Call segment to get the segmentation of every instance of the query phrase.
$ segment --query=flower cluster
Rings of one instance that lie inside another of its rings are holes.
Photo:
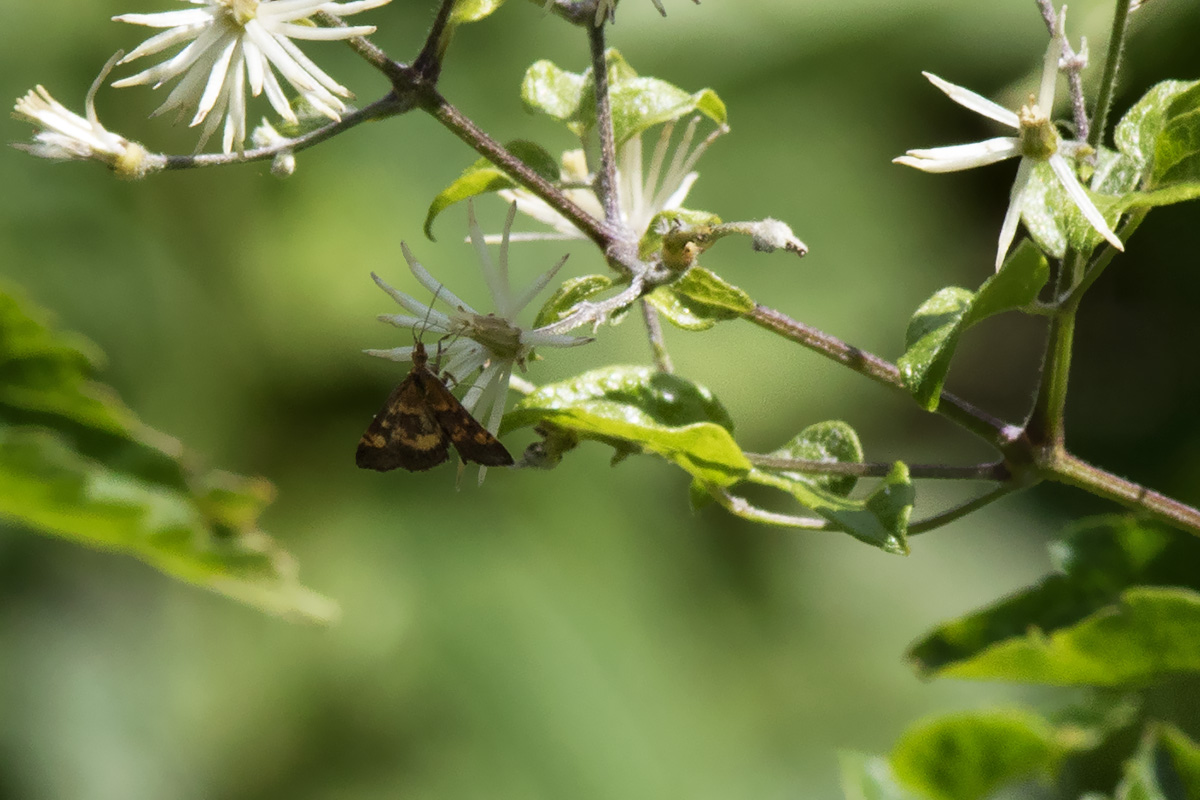
[[[85,117],[75,114],[53,98],[43,86],[39,85],[17,101],[14,108],[15,115],[39,127],[32,144],[19,144],[15,146],[39,157],[55,160],[95,160],[104,163],[121,177],[138,178],[165,166],[165,157],[147,152],[142,146],[106,129],[99,121],[94,104],[96,92],[121,54],[117,53],[106,65],[92,85],[85,99]]]
[[[319,11],[348,16],[386,4],[390,0],[363,0],[341,3],[324,0],[187,0],[201,8],[146,14],[117,15],[113,20],[166,30],[148,39],[119,62],[126,63],[187,43],[180,51],[168,59],[133,76],[114,82],[116,88],[150,83],[156,88],[168,81],[180,79],[154,114],[175,111],[182,117],[186,107],[195,106],[190,126],[203,124],[199,147],[203,146],[224,119],[223,150],[242,149],[246,136],[246,87],[254,97],[264,93],[274,110],[289,123],[298,120],[277,77],[276,70],[312,109],[336,121],[347,108],[341,99],[352,94],[316,65],[291,40],[341,40],[373,33],[374,26],[340,27],[318,27],[307,20]]]
[[[551,333],[543,329],[523,329],[515,320],[518,314],[545,288],[565,262],[565,258],[537,279],[521,294],[513,294],[509,281],[508,254],[509,236],[516,209],[510,208],[497,261],[492,259],[472,210],[468,205],[470,238],[479,256],[483,276],[492,296],[495,309],[493,313],[481,314],[438,282],[416,259],[405,243],[401,245],[404,257],[415,278],[438,300],[452,308],[447,314],[392,287],[372,272],[374,281],[409,313],[379,316],[380,320],[404,329],[428,331],[451,340],[438,351],[444,361],[439,372],[456,384],[475,376],[461,403],[494,434],[498,431],[514,366],[523,367],[535,347],[571,347],[591,342],[590,338]],[[411,362],[411,344],[392,349],[364,351],[368,354],[402,362]]]
[[[995,265],[999,269],[1014,238],[1019,223],[1024,192],[1038,163],[1047,163],[1072,201],[1095,230],[1117,249],[1123,249],[1122,244],[1077,179],[1073,167],[1065,158],[1078,158],[1090,149],[1085,143],[1062,139],[1049,118],[1054,103],[1056,82],[1064,46],[1065,12],[1064,8],[1045,56],[1039,94],[1015,113],[969,90],[925,72],[926,78],[958,104],[1016,130],[1017,136],[999,137],[972,144],[909,151],[893,162],[934,173],[964,170],[1016,157],[1021,159],[1011,192],[1009,205],[1001,228]]]
[[[619,146],[617,153],[617,192],[621,221],[638,241],[644,236],[655,216],[662,212],[680,209],[699,174],[692,169],[713,140],[729,130],[723,126],[699,142],[695,142],[700,117],[694,117],[689,122],[668,162],[676,121],[669,121],[663,125],[648,166],[644,166],[642,134],[633,136]],[[555,233],[518,234],[512,238],[520,240],[585,238],[572,223],[534,194],[523,188],[501,190],[498,194],[515,205],[521,212],[553,228]],[[593,186],[594,178],[588,171],[585,154],[581,149],[563,153],[561,179],[566,186]],[[568,188],[563,193],[585,211],[599,219],[605,218],[600,200],[592,188]]]

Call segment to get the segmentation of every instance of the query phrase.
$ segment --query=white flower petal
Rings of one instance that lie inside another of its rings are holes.
[[[1051,168],[1072,200],[1095,230],[1099,233],[1116,249],[1123,251],[1123,245],[1089,197],[1077,179],[1072,168],[1061,155],[1057,153],[1048,160]]]
[[[1019,127],[1017,114],[970,90],[947,81],[929,72],[922,72],[924,76],[955,102],[975,112],[1015,129]]]
[[[909,166],[931,173],[940,173],[958,171],[987,165],[1020,155],[1019,140],[1014,137],[999,137],[971,144],[942,147],[938,148],[909,150],[905,156],[893,159],[893,163]]]
[[[1015,236],[1020,220],[1021,197],[1032,176],[1034,163],[1028,159],[1022,159],[1010,193],[1010,199],[999,237],[995,268],[998,272],[1003,263],[1004,259]]]

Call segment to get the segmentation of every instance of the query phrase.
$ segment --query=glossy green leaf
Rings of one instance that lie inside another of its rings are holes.
[[[72,336],[54,331],[41,313],[10,291],[0,290],[0,519],[81,544],[135,556],[170,575],[275,613],[325,621],[337,613],[333,603],[298,584],[294,561],[256,526],[258,517],[274,492],[267,482],[219,472],[196,472],[175,441],[142,425],[111,390],[90,380],[95,349]]]
[[[852,500],[816,485],[807,479],[793,480],[777,473],[756,469],[746,476],[748,481],[782,490],[792,495],[800,505],[811,510],[860,541],[894,554],[908,555],[907,528],[915,496],[907,466],[901,462],[896,462],[888,474],[865,500]]]
[[[1191,82],[1165,81],[1154,86],[1121,118],[1114,131],[1114,140],[1118,150],[1132,160],[1147,175],[1153,163],[1158,139],[1165,123],[1168,107],[1173,99],[1197,85]]]
[[[562,69],[549,60],[539,60],[529,67],[524,76],[521,88],[521,97],[527,108],[544,113],[553,118],[566,122],[578,119],[585,85],[591,72],[582,74],[572,73]]]
[[[841,787],[846,800],[925,800],[924,796],[917,795],[902,788],[896,779],[889,762],[886,758],[848,751],[843,751],[838,754]]]
[[[1159,723],[1152,725],[1146,731],[1135,755],[1125,766],[1125,775],[1116,794],[1117,800],[1200,800],[1200,747],[1174,726]]]
[[[1064,685],[1083,685],[1136,688],[1172,672],[1200,670],[1200,570],[1200,539],[1123,518],[1104,518],[1083,524],[1068,535],[1054,550],[1060,572],[1025,590],[984,609],[942,625],[913,646],[909,655],[919,670],[926,675]]]
[[[671,323],[688,330],[706,330],[720,321],[737,318],[754,308],[754,302],[744,291],[726,282],[709,270],[697,266],[691,268],[675,282],[657,288],[645,298]]]
[[[504,0],[457,0],[451,14],[451,24],[458,24],[474,22],[485,18],[494,12],[503,4]]]
[[[727,113],[725,106],[716,93],[708,88],[691,94],[660,79],[639,77],[615,48],[606,52],[610,100],[615,141],[618,146],[651,127],[698,113],[706,116],[718,125],[726,125]],[[590,69],[582,73],[571,73],[547,61],[539,61],[527,70],[522,85],[522,98],[527,107],[564,122],[579,136],[584,136],[595,127],[595,83]]]
[[[435,219],[447,208],[454,204],[482,194],[516,187],[517,183],[485,157],[473,163],[448,187],[436,196],[429,208],[424,225],[425,235],[433,241],[432,226]],[[560,175],[558,162],[552,155],[535,143],[517,139],[506,146],[510,152],[542,177],[551,182],[558,182]]]
[[[1173,96],[1168,105],[1164,116],[1162,129],[1155,142],[1154,161],[1152,175],[1153,186],[1158,187],[1175,183],[1200,181],[1200,81],[1185,90]]]
[[[958,287],[948,287],[939,291],[919,308],[910,321],[906,334],[906,351],[897,361],[905,385],[924,409],[932,411],[937,407],[954,352],[963,331],[986,318],[1008,311],[1018,309],[1034,301],[1048,278],[1049,270],[1045,257],[1028,241],[1023,241],[1006,261],[1000,271],[985,282],[977,294]]]
[[[621,453],[653,453],[673,462],[702,483],[724,487],[740,481],[752,468],[732,438],[732,420],[722,405],[706,389],[677,376],[642,367],[617,367],[596,370],[562,382],[544,386],[522,399],[504,419],[501,432],[545,422],[570,431],[583,438],[605,442]]]
[[[538,328],[554,323],[566,316],[575,305],[614,286],[614,279],[604,275],[585,275],[565,281],[540,309],[533,327]]]
[[[1049,776],[1055,771],[1065,751],[1056,740],[1054,729],[1047,721],[1032,713],[1014,710],[957,714],[919,723],[904,733],[891,754],[891,766],[901,785],[935,800],[982,800],[1003,787]]]
[[[864,455],[860,440],[855,430],[847,423],[840,421],[827,421],[808,426],[784,446],[767,454],[774,457],[829,463],[862,463]],[[849,495],[858,482],[856,477],[814,473],[810,474],[784,470],[770,470],[793,481],[799,481],[844,497]]]

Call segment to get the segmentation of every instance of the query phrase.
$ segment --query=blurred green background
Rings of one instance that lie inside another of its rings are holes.
[[[305,583],[340,600],[344,620],[329,630],[288,624],[170,580],[133,560],[0,526],[0,798],[127,800],[293,798],[836,798],[836,748],[884,751],[908,722],[928,712],[996,703],[1053,702],[1054,696],[1006,686],[919,682],[901,661],[904,646],[928,627],[1033,581],[1049,567],[1044,545],[1071,516],[1110,508],[1066,489],[1042,488],[916,540],[909,559],[887,556],[842,535],[765,530],[711,509],[689,514],[684,475],[649,458],[610,467],[603,447],[585,445],[553,473],[492,471],[484,487],[455,490],[452,467],[425,474],[369,474],[353,467],[356,440],[404,369],[358,351],[400,345],[408,336],[373,319],[395,309],[367,273],[416,291],[400,255],[400,240],[465,300],[487,302],[458,207],[438,220],[434,244],[419,230],[429,200],[476,156],[431,121],[416,114],[362,127],[301,156],[295,177],[280,183],[261,165],[155,176],[140,184],[119,183],[98,165],[44,163],[12,149],[0,154],[0,274],[108,352],[106,378],[149,423],[180,438],[212,465],[271,478],[280,494],[263,522],[300,560]],[[1032,86],[1046,37],[1032,0],[980,3],[949,0],[668,0],[665,21],[647,0],[624,0],[611,39],[635,68],[692,90],[711,86],[728,103],[733,131],[706,154],[689,205],[732,219],[783,218],[811,248],[807,259],[752,254],[744,242],[725,241],[704,262],[766,303],[890,359],[899,355],[908,314],[939,287],[986,279],[1014,166],[936,177],[888,164],[905,150],[998,136],[993,125],[950,102],[919,76],[926,69],[1015,107]],[[1197,424],[1195,204],[1154,213],[1084,306],[1068,441],[1083,456],[1193,503],[1200,501],[1200,428]],[[728,405],[747,449],[770,450],[813,421],[841,417],[859,428],[870,459],[970,463],[989,454],[946,422],[917,413],[910,402],[742,323],[699,334],[667,333],[679,372],[710,387]],[[587,66],[583,38],[529,3],[513,1],[485,23],[462,30],[443,78],[444,94],[499,139],[533,138],[554,151],[571,145],[564,131],[523,111],[516,92],[525,66],[540,57],[577,71]],[[111,14],[168,9],[175,4],[1,0],[0,95],[14,99],[39,82],[76,111],[100,64],[145,32],[106,21]],[[1033,388],[1041,325],[1004,319],[972,335],[951,376],[951,390],[1016,421]],[[1200,77],[1200,9],[1186,0],[1154,0],[1135,22],[1118,110],[1159,79]],[[107,126],[167,152],[190,152],[195,135],[144,117],[163,97],[143,88],[101,91],[97,106]],[[646,362],[649,352],[633,318],[589,347],[533,365],[528,378],[543,382],[611,362]],[[435,3],[399,0],[362,18],[381,27],[374,40],[400,59],[416,53]],[[340,46],[315,44],[307,51],[366,102],[384,91],[378,77]],[[601,270],[587,246],[537,244],[516,251],[516,282],[528,281],[569,249],[571,275]],[[1102,60],[1109,2],[1073,2],[1069,31],[1090,36],[1095,65]],[[922,511],[961,495],[964,489],[921,486]],[[498,231],[504,211],[498,199],[478,205],[485,228]],[[29,126],[9,120],[3,139],[26,140]]]

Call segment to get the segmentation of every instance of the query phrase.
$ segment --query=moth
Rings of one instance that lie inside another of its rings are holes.
[[[423,343],[416,341],[413,346],[411,371],[390,395],[361,438],[356,453],[356,465],[361,468],[387,471],[400,467],[410,471],[423,471],[446,462],[451,444],[463,461],[489,466],[509,466],[515,462],[504,446],[466,410],[434,372],[427,367],[428,359]]]

